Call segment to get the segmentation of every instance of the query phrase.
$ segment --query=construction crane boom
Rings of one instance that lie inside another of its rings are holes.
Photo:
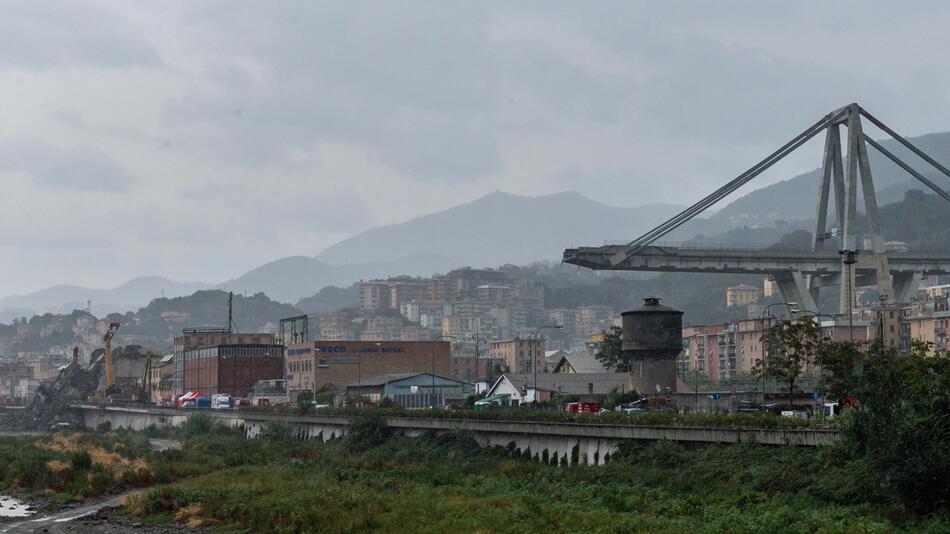
[[[103,338],[104,344],[104,363],[106,370],[106,384],[107,390],[113,387],[114,383],[114,374],[112,362],[111,340],[120,326],[120,323],[116,322],[111,322]]]

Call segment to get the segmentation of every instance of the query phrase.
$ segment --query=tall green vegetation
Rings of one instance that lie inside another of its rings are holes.
[[[766,342],[768,347],[766,357],[757,361],[752,370],[754,375],[760,378],[773,378],[787,386],[790,407],[793,403],[796,382],[804,370],[809,359],[815,355],[816,350],[819,346],[821,337],[819,325],[808,316],[797,321],[780,321],[766,332],[760,340]]]
[[[950,504],[950,429],[950,359],[931,356],[926,345],[916,344],[910,354],[902,354],[877,342],[864,351],[849,342],[827,343],[819,352],[819,362],[825,369],[824,383],[827,389],[852,407],[845,413],[844,442],[854,482],[872,501],[899,504],[914,512],[927,513],[947,509]]]
[[[765,447],[752,444],[695,446],[668,442],[625,442],[605,466],[568,466],[545,451],[519,450],[513,447],[481,448],[465,431],[406,438],[382,432],[378,420],[362,419],[360,433],[328,442],[253,440],[213,434],[189,439],[184,457],[208,450],[230,457],[232,450],[243,451],[243,462],[187,481],[157,488],[130,502],[132,513],[148,520],[176,517],[200,524],[262,532],[353,531],[419,532],[505,531],[596,532],[848,532],[939,531],[950,527],[945,514],[913,515],[894,504],[872,505],[866,495],[852,489],[852,474],[838,450],[788,447]]]
[[[630,372],[630,363],[629,358],[624,357],[622,349],[622,328],[611,326],[610,330],[602,332],[603,339],[594,356],[603,366],[616,372]]]

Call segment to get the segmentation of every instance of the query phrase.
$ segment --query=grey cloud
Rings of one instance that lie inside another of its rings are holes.
[[[206,53],[205,82],[166,103],[162,116],[177,145],[213,151],[223,158],[253,165],[267,165],[296,153],[314,150],[322,142],[342,142],[359,146],[396,169],[417,179],[468,180],[500,169],[499,151],[484,116],[492,110],[491,80],[482,75],[488,68],[484,52],[487,42],[476,12],[473,19],[435,4],[432,9],[410,10],[387,3],[348,7],[305,2],[283,3],[279,9],[262,9],[256,4],[203,5],[190,13],[194,45]]]
[[[78,129],[84,129],[88,128],[88,125],[81,114],[73,110],[63,109],[57,109],[50,113],[50,119],[56,122]]]
[[[330,187],[298,188],[281,184],[231,183],[220,181],[209,181],[178,191],[177,196],[182,203],[195,203],[195,216],[208,218],[199,225],[211,225],[222,213],[228,211],[238,214],[239,225],[247,225],[246,233],[260,233],[264,239],[278,227],[292,234],[311,231],[318,228],[320,232],[345,233],[367,228],[375,222],[370,210],[360,197],[351,191]],[[219,200],[220,210],[201,210],[209,197]],[[263,227],[257,219],[258,214],[268,218],[269,224]],[[271,194],[263,195],[257,194],[264,186],[271,190]]]
[[[48,188],[77,190],[125,191],[135,180],[126,169],[103,153],[91,147],[59,147],[37,141],[20,140],[0,143],[0,171],[25,173],[37,186]]]
[[[108,9],[90,3],[60,2],[13,1],[4,3],[0,26],[0,66],[10,66],[30,70],[39,70],[65,66],[92,66],[113,68],[161,66],[162,61],[155,47],[131,29],[127,22]]]

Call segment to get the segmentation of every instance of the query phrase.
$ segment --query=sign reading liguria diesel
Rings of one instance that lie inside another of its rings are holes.
[[[366,346],[354,347],[350,350],[343,344],[338,346],[326,346],[315,349],[321,353],[345,353],[349,352],[354,353],[405,353],[404,347],[374,346]],[[311,353],[311,347],[304,348],[287,349],[286,354],[289,355],[307,354]]]

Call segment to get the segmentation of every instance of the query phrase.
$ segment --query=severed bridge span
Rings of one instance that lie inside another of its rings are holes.
[[[817,313],[821,288],[846,285],[847,291],[839,291],[839,313],[849,314],[853,287],[877,286],[882,296],[892,303],[907,303],[915,295],[922,278],[929,275],[950,274],[950,253],[896,252],[886,250],[881,228],[867,145],[871,146],[934,192],[950,202],[950,194],[863,132],[862,116],[949,178],[949,170],[858,105],[853,103],[830,113],[754,166],[698,202],[627,244],[573,248],[564,251],[563,262],[598,270],[757,274],[772,276],[786,301],[796,301],[802,309]],[[756,177],[822,131],[826,136],[817,197],[816,222],[810,251],[792,251],[736,249],[708,249],[654,245],[658,241]],[[859,180],[871,237],[871,250],[857,250],[856,222]],[[840,125],[847,127],[847,156],[842,151]],[[834,196],[834,230],[829,230],[829,202]]]

